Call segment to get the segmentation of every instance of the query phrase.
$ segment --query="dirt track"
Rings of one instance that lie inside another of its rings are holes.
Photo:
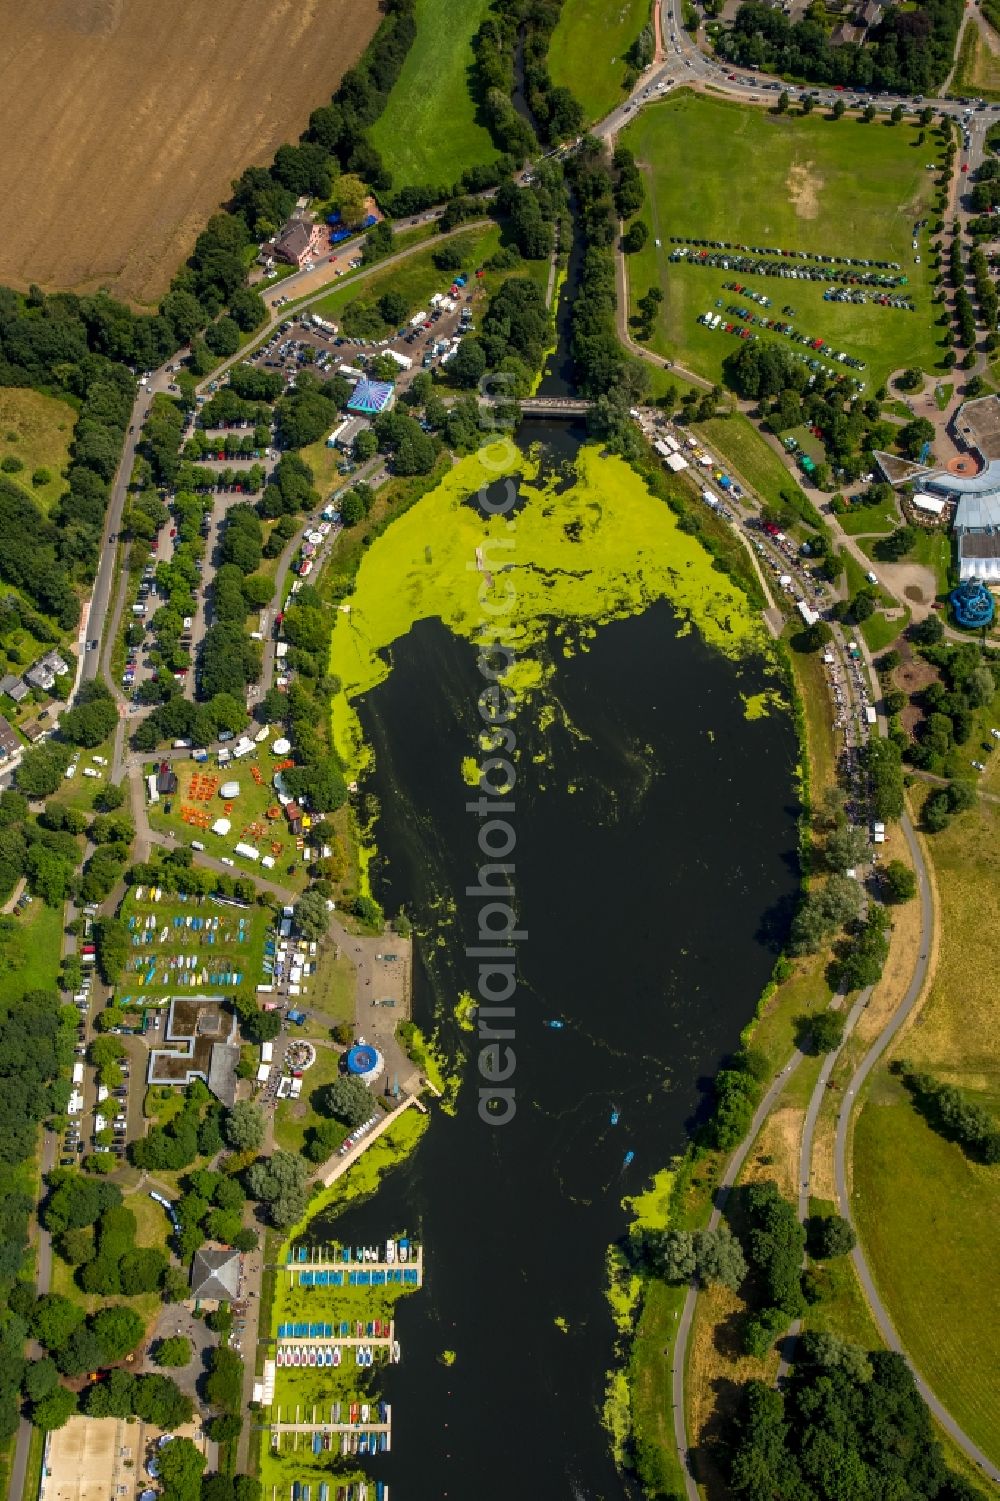
[[[0,239],[0,282],[89,292],[103,286],[134,304],[155,304],[198,233],[246,164],[268,162],[278,144],[296,139],[314,108],[328,101],[342,74],[360,54],[378,22],[378,0],[203,0],[0,0],[0,33],[4,38],[0,83],[4,103],[5,149],[0,158],[0,193],[5,231]]]

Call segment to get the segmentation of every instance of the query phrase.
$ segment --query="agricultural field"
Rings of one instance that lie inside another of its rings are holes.
[[[472,40],[487,12],[489,0],[417,0],[417,35],[381,118],[370,128],[369,137],[392,173],[394,189],[412,185],[443,185],[450,188],[467,168],[493,161],[497,155],[488,131],[477,120],[477,107],[470,91],[470,71],[473,65]]]
[[[854,1210],[870,1265],[901,1339],[934,1391],[963,1428],[995,1461],[1000,1459],[1000,1416],[989,1394],[1000,1382],[1000,1347],[989,1311],[1000,1301],[1000,1270],[995,1253],[995,1228],[1000,1209],[996,1170],[970,1161],[957,1145],[935,1132],[914,1107],[908,1092],[880,1065],[855,1128],[853,1175]],[[1000,1107],[997,1078],[1000,1047],[994,1022],[995,997],[993,941],[997,923],[996,893],[1000,888],[1000,819],[995,805],[982,801],[927,841],[940,897],[942,926],[939,958],[929,996],[916,1023],[893,1045],[892,1054],[967,1092],[968,1097],[996,1113]]]
[[[588,122],[596,121],[611,111],[624,98],[625,55],[650,19],[650,0],[587,0],[573,0],[572,4],[564,4],[550,41],[548,57],[549,71],[555,85],[568,87],[582,105]]]
[[[148,807],[150,825],[158,832],[170,834],[180,842],[200,841],[209,855],[234,860],[234,870],[244,874],[254,870],[296,890],[308,882],[303,852],[304,842],[291,834],[272,785],[275,768],[283,758],[275,758],[267,744],[256,747],[256,755],[221,768],[213,762],[175,762],[172,767],[178,778],[178,792]],[[233,852],[238,842],[250,844],[275,863],[267,868]],[[236,797],[223,801],[219,789],[229,781],[238,782],[240,790]],[[223,835],[213,832],[213,825],[220,819],[229,819],[231,829]]]
[[[169,997],[186,993],[232,996],[239,990],[247,991],[268,980],[263,965],[265,935],[270,921],[268,912],[255,906],[246,910],[201,897],[170,893],[137,885],[128,892],[120,915],[128,930],[132,949],[117,986],[115,1003],[122,1006],[162,1005]]]
[[[873,392],[894,369],[915,365],[932,371],[941,357],[930,318],[929,254],[926,230],[920,233],[918,251],[912,249],[914,223],[928,214],[934,179],[926,165],[936,157],[937,145],[917,143],[917,126],[831,120],[818,111],[807,117],[777,114],[683,91],[642,111],[621,134],[642,167],[648,198],[641,214],[650,232],[645,248],[629,258],[631,308],[652,285],[665,294],[650,346],[711,380],[720,380],[723,361],[739,344],[731,335],[707,329],[696,320],[717,304],[749,303],[722,285],[735,279],[772,299],[765,316],[780,316],[784,306],[794,307],[794,327],[866,362],[866,370],[857,374]],[[901,291],[913,297],[917,311],[824,302],[825,283],[746,275],[669,262],[672,236],[899,262],[909,282]],[[803,345],[764,332],[788,352],[802,352]]]
[[[24,489],[44,513],[68,487],[62,474],[69,462],[69,450],[77,415],[68,403],[28,388],[0,387],[0,462],[15,458],[23,466],[18,471],[4,474],[6,478]],[[37,473],[46,470],[49,478],[43,479]]]
[[[327,102],[344,72],[358,59],[379,21],[378,0],[221,0],[209,7],[191,0],[161,7],[146,0],[27,0],[4,8],[5,40],[3,78],[6,147],[0,166],[0,201],[4,202],[6,230],[0,250],[0,283],[86,292],[103,287],[136,306],[156,303],[203,227],[246,164],[268,162],[279,144],[297,138],[314,107]]]

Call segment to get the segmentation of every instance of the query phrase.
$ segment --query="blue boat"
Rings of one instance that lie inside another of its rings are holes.
[[[544,1022],[545,1026],[551,1029],[557,1030],[565,1028],[565,1022],[560,1019],[549,1019]]]
[[[626,1152],[623,1163],[623,1170],[629,1166],[634,1159],[635,1154],[633,1150],[630,1150]]]
[[[615,1126],[619,1123],[620,1115],[618,1108],[613,1106],[610,1113],[610,1122],[611,1126]]]

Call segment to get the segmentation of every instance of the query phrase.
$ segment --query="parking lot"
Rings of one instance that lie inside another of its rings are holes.
[[[447,288],[437,295],[437,306],[430,301],[420,317],[415,314],[394,334],[379,340],[352,339],[343,335],[332,321],[307,313],[284,323],[250,359],[255,366],[281,373],[293,389],[298,372],[308,368],[325,380],[339,373],[355,381],[377,355],[390,355],[399,366],[396,382],[398,390],[405,389],[419,369],[435,369],[446,363],[463,334],[472,328],[471,302],[473,293],[466,285],[452,295]]]

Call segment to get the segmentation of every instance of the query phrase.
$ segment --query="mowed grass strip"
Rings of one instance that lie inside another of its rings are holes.
[[[596,121],[612,110],[624,98],[625,55],[650,19],[649,0],[572,0],[562,7],[559,20],[550,40],[548,60],[550,74],[555,84],[569,88],[582,105],[588,122]]]
[[[1000,1459],[1000,1414],[993,1394],[1000,1388],[1000,1341],[993,1312],[1000,1303],[1000,1267],[995,1248],[996,1225],[1000,1222],[1000,1185],[996,1170],[969,1161],[958,1147],[940,1137],[917,1113],[903,1087],[881,1068],[855,1128],[853,1172],[854,1207],[867,1257],[898,1332],[920,1370],[953,1416],[994,1461]],[[995,943],[1000,885],[1000,816],[995,805],[982,801],[928,841],[940,899],[942,926],[940,952],[931,992],[918,1019],[892,1050],[894,1054],[969,1092],[969,1096],[997,1112],[1000,1107],[997,1085],[1000,1048],[995,1021]]]
[[[477,107],[471,92],[472,40],[487,12],[489,0],[417,0],[417,35],[381,117],[370,129],[370,137],[393,176],[393,188],[427,184],[451,186],[466,169],[493,160],[497,155],[488,131],[477,120]]]
[[[445,245],[458,251],[463,259],[463,268],[469,275],[500,248],[500,231],[497,225],[491,224],[484,229],[472,230],[444,241],[430,244],[426,250],[416,253],[399,263],[375,272],[362,283],[337,289],[312,306],[313,310],[326,317],[339,318],[348,304],[355,301],[373,304],[388,290],[396,291],[406,300],[410,310],[428,309],[428,299],[435,292],[446,292],[451,284],[452,273],[438,270],[433,261],[434,252]],[[499,276],[486,278],[491,288],[499,283]],[[391,325],[385,325],[384,334],[396,331]]]
[[[915,127],[830,120],[820,111],[805,118],[681,92],[640,112],[621,135],[643,168],[648,197],[642,213],[651,234],[644,249],[629,259],[631,307],[656,284],[665,294],[650,347],[710,379],[719,380],[723,360],[739,346],[736,337],[698,325],[699,315],[733,303],[754,307],[722,284],[735,279],[772,298],[766,316],[779,316],[787,304],[796,310],[788,318],[798,330],[866,361],[868,369],[857,373],[871,392],[894,370],[910,364],[933,370],[943,356],[931,323],[926,236],[918,253],[912,250],[913,226],[927,211],[934,180],[926,165],[936,157],[930,141],[918,146]],[[762,277],[669,263],[672,236],[897,261],[910,280],[904,290],[916,300],[916,311],[824,302],[826,283]],[[789,352],[804,352],[804,345],[764,332]]]
[[[15,458],[23,464],[21,470],[3,477],[22,487],[44,513],[69,488],[62,474],[69,462],[69,449],[76,421],[76,412],[68,403],[30,389],[6,387],[0,390],[0,459]],[[48,470],[50,477],[45,483],[33,484],[32,475],[39,469]]]

